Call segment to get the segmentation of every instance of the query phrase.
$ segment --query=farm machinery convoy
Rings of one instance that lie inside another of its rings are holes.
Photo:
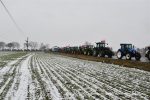
[[[107,57],[106,56],[110,58],[112,58],[112,57],[114,54],[112,50],[108,47],[106,47],[106,43],[104,42],[97,42],[95,47],[92,45],[84,45],[79,47],[75,46],[77,47],[66,47],[60,48],[58,52],[66,53],[75,54],[81,54],[90,56],[94,55],[93,56],[103,57]]]
[[[118,59],[122,59],[124,56],[126,60],[132,60],[130,59],[135,58],[138,62],[141,58],[141,56],[140,52],[137,51],[132,44],[120,44],[121,48],[117,50],[119,51],[115,52],[117,53],[113,52],[113,50],[109,47],[107,47],[108,44],[103,41],[99,42],[98,43],[97,41],[96,46],[88,44],[87,45],[83,45],[78,47],[78,46],[71,47],[69,46],[57,49],[58,50],[54,52],[58,52],[63,53],[70,54],[85,55],[97,57],[105,57],[112,58],[116,53],[116,55]],[[145,56],[146,57],[150,60],[150,47],[147,47],[147,50]]]

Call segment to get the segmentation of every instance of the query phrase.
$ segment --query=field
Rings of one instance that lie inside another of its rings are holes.
[[[83,60],[75,58],[68,57],[61,55],[52,54],[38,53],[28,53],[30,54],[22,53],[16,53],[18,52],[11,53],[9,52],[5,54],[0,54],[0,65],[1,63],[0,70],[0,100],[4,99],[7,100],[65,100],[121,100],[150,100],[150,72],[137,69],[133,68],[128,68],[117,65],[91,61]]]

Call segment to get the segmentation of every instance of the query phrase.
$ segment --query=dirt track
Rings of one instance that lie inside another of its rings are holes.
[[[77,55],[67,54],[62,53],[59,55],[69,56],[70,57],[82,59],[87,60],[101,62],[112,64],[118,65],[131,68],[136,68],[141,70],[150,71],[150,62],[146,62],[136,61],[130,60],[132,61],[126,60],[113,59],[109,58],[102,58],[90,56],[81,55]]]

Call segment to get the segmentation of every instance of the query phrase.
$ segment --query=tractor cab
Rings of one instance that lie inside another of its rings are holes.
[[[122,52],[130,52],[128,51],[132,52],[135,52],[134,46],[131,44],[120,44],[121,48],[120,50],[122,50]]]
[[[96,47],[100,48],[103,47],[103,49],[106,45],[106,43],[102,42],[97,42],[96,45]]]
[[[93,48],[95,46],[91,45],[87,45],[87,48]]]
[[[133,49],[135,47],[131,45],[133,44],[120,44],[122,50],[123,49]]]

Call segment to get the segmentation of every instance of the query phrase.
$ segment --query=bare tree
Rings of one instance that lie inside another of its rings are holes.
[[[46,49],[45,45],[42,43],[41,44],[39,50],[43,50],[42,51]]]
[[[0,48],[2,51],[5,47],[5,42],[0,42]]]
[[[11,41],[11,43],[8,43],[6,46],[10,49],[8,50],[12,50],[13,47],[14,49],[14,45]]]
[[[24,45],[24,49],[27,48],[27,44],[26,43],[22,44]]]
[[[20,48],[20,44],[17,42],[12,42],[13,46],[13,49],[19,49]]]
[[[49,50],[49,44],[45,44],[47,50],[48,48]]]
[[[30,43],[29,41],[29,47],[32,49],[36,50],[38,46],[38,43],[36,42],[31,41]]]
[[[41,43],[40,48],[40,50],[44,51],[49,49],[49,44],[45,44]]]
[[[17,42],[11,42],[6,45],[9,49],[10,50],[15,49],[19,49],[20,48],[20,44]]]
[[[24,50],[27,50],[27,43],[24,43]],[[29,48],[28,49],[29,51]]]

